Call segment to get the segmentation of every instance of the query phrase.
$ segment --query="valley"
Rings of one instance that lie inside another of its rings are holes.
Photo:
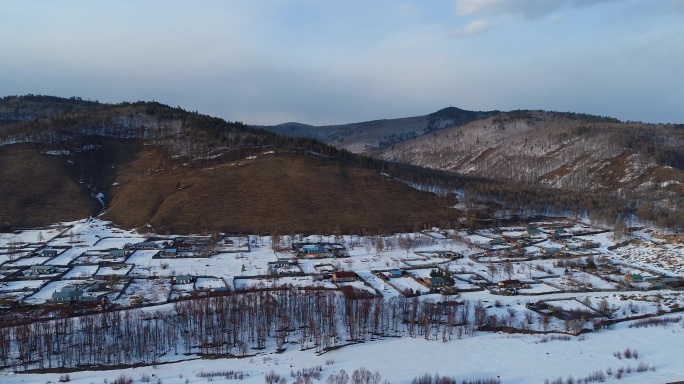
[[[2,382],[147,383],[197,383],[215,380],[278,383],[378,384],[385,383],[447,384],[635,382],[676,382],[681,376],[676,353],[684,308],[684,238],[681,234],[679,126],[647,125],[588,115],[538,111],[470,112],[451,107],[422,117],[384,120],[325,128],[291,123],[276,128],[249,126],[151,102],[110,104],[39,96],[5,97],[0,104],[0,200],[0,361]]]

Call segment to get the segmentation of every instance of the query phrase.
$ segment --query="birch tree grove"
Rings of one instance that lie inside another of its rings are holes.
[[[92,366],[104,366],[142,364],[155,364],[161,356],[172,354],[193,354],[209,356],[249,355],[256,350],[314,349],[319,352],[351,342],[386,336],[423,337],[430,340],[450,340],[456,329],[459,338],[464,330],[470,335],[475,330],[469,311],[470,303],[438,302],[427,299],[397,297],[389,299],[375,297],[364,291],[352,290],[299,289],[285,287],[181,301],[174,304],[173,309],[153,312],[141,309],[106,312],[79,317],[60,318],[0,328],[0,363],[20,371],[40,370],[61,368],[82,369]]]

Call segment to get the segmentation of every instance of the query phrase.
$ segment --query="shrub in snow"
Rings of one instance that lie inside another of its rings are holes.
[[[132,378],[123,374],[120,375],[120,376],[115,379],[110,383],[115,384],[131,384],[134,382]]]

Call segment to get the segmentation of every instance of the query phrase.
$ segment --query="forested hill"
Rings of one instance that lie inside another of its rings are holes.
[[[150,227],[160,231],[202,232],[217,230],[235,232],[386,232],[428,226],[476,225],[478,218],[555,214],[590,215],[610,223],[640,212],[658,215],[661,225],[681,226],[679,206],[667,210],[649,200],[636,200],[624,193],[598,193],[508,178],[492,179],[493,174],[451,170],[436,163],[422,163],[413,158],[398,159],[389,148],[374,155],[386,160],[354,153],[311,138],[282,136],[262,129],[152,102],[108,104],[91,101],[32,95],[0,98],[0,200],[6,202],[0,209],[0,226],[5,228],[43,224],[97,214],[104,208],[93,196],[103,193],[105,217],[127,227]],[[483,120],[473,120],[481,113],[449,109],[424,117],[424,126],[432,130],[428,137],[452,138],[460,128],[465,132],[483,121],[496,121],[498,133],[516,132],[512,117],[495,112]],[[668,178],[662,181],[668,189],[679,187]],[[663,168],[660,177],[669,177],[666,171],[677,168]],[[406,154],[414,153],[413,147],[406,147]],[[448,128],[460,116],[464,119]],[[670,158],[679,159],[676,150]]]
[[[103,193],[107,218],[123,226],[150,228],[160,231],[195,232],[214,231],[247,232],[394,231],[457,221],[460,214],[442,197],[419,191],[393,179],[390,174],[425,186],[440,178],[411,167],[402,168],[345,151],[312,139],[286,137],[244,125],[152,102],[108,104],[79,100],[30,95],[3,98],[0,102],[4,124],[0,127],[0,201],[0,224],[5,228],[48,224],[60,220],[71,220],[99,213],[103,208],[94,196]]]
[[[650,124],[638,122],[622,122],[615,118],[568,112],[552,112],[531,110],[472,112],[450,107],[429,115],[326,127],[317,127],[294,123],[281,124],[267,129],[295,136],[316,137],[331,144],[393,163],[414,165],[423,168],[443,171],[462,177],[467,175],[497,181],[493,184],[468,184],[476,191],[473,195],[496,201],[507,207],[507,215],[519,213],[548,212],[549,200],[536,196],[555,190],[558,195],[590,195],[622,202],[604,214],[595,205],[579,203],[587,208],[585,214],[598,215],[609,223],[637,217],[665,227],[684,228],[684,203],[681,198],[684,193],[684,124]],[[579,210],[576,204],[563,197],[560,202],[551,204],[555,213],[564,206],[571,212]]]
[[[669,226],[684,226],[683,204],[681,197],[684,193],[684,124],[651,124],[636,122],[624,122],[611,118],[581,114],[538,111],[513,111],[489,118],[473,121],[458,127],[452,127],[372,152],[372,155],[386,160],[412,164],[423,167],[523,184],[540,188],[547,188],[612,196],[633,204],[640,217]]]

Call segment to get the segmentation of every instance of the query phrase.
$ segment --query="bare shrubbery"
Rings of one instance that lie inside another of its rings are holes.
[[[362,367],[353,371],[351,378],[351,384],[380,384],[382,378],[379,372],[373,373],[367,369]],[[342,369],[338,373],[334,373],[329,376],[327,380],[327,384],[348,384],[350,378],[346,371]]]
[[[637,350],[628,348],[626,348],[623,352],[619,351],[614,352],[613,355],[614,356],[619,359],[623,359],[623,355],[625,359],[632,359],[630,358],[638,359],[639,355]]]
[[[629,328],[636,328],[658,326],[665,326],[669,324],[676,323],[680,322],[682,319],[681,315],[677,317],[651,318],[640,319],[635,321],[629,325]]]
[[[122,374],[119,376],[110,383],[112,384],[131,384],[135,381],[132,378],[123,374]]]
[[[548,336],[541,337],[538,343],[545,343],[549,341],[570,341],[571,337],[567,335],[552,335]]]
[[[610,366],[604,371],[599,369],[595,371],[583,378],[574,379],[572,375],[568,376],[565,380],[561,377],[552,380],[546,379],[544,380],[544,384],[587,384],[597,382],[605,382],[608,376],[612,376],[619,380],[629,374],[637,372],[644,372],[650,370],[655,372],[655,366],[652,366],[641,361],[638,366],[635,368],[631,366],[623,367],[618,368],[613,375],[613,370]]]
[[[456,379],[452,377],[445,376],[441,376],[438,374],[432,375],[427,373],[414,379],[411,382],[411,384],[500,384],[501,382],[499,378],[480,379],[470,380],[464,380],[460,382]]]
[[[307,368],[303,368],[297,371],[291,371],[291,377],[295,379],[295,383],[309,383],[313,380],[321,380],[323,368],[319,365],[320,366],[315,366]]]
[[[585,384],[597,382],[604,382],[606,379],[606,374],[601,370],[597,370],[585,377],[576,379],[571,375],[568,376],[564,382],[563,377],[559,377],[553,380],[545,379],[543,384]]]
[[[212,379],[215,377],[223,377],[226,379],[243,380],[246,375],[243,371],[237,371],[230,370],[226,371],[201,371],[195,375],[198,377]],[[182,374],[178,377],[182,378]]]
[[[264,378],[266,383],[269,384],[284,384],[287,380],[279,374],[275,373],[272,369],[272,371],[266,374]]]

